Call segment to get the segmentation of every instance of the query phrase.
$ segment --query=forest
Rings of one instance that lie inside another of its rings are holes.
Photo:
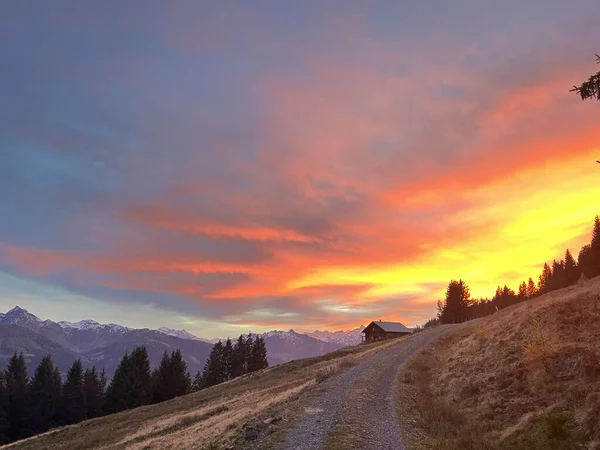
[[[134,348],[130,354],[126,352],[119,363],[112,380],[108,381],[104,371],[99,372],[95,367],[84,369],[79,359],[74,362],[65,376],[59,373],[50,356],[43,356],[32,378],[28,376],[24,354],[14,353],[4,371],[0,371],[0,445],[45,432],[55,427],[73,424],[89,419],[146,405],[159,403],[224,382],[251,372],[268,367],[266,346],[262,336],[240,335],[234,345],[229,338],[225,343],[218,342],[214,345],[202,372],[197,373],[193,381],[187,370],[187,365],[178,348],[169,354],[166,350],[159,365],[152,372],[146,348],[142,346]]]

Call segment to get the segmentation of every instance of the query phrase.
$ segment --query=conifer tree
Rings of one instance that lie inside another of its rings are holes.
[[[190,389],[191,383],[190,376],[187,370],[187,364],[183,358],[180,349],[177,349],[172,352],[170,360],[171,376],[169,393],[171,398],[179,397],[188,393]]]
[[[202,372],[198,371],[195,376],[193,382],[191,386],[191,392],[196,392],[201,390],[205,387],[204,385],[204,381],[202,377]]]
[[[232,343],[229,337],[228,337],[225,344],[223,348],[223,376],[224,380],[228,380],[234,378],[233,370],[234,350]]]
[[[593,268],[592,271],[592,276],[596,276],[600,274],[600,218],[597,214],[594,220],[594,224],[592,234],[592,238],[590,243],[591,253],[592,254],[591,263]]]
[[[99,389],[102,393],[103,399],[106,393],[107,379],[105,369],[104,367],[101,373],[100,372],[99,381]]]
[[[579,268],[569,249],[567,249],[565,253],[564,262],[564,271],[566,283],[567,286],[577,283],[581,273]]]
[[[80,422],[86,418],[86,411],[84,387],[84,373],[81,360],[77,359],[68,371],[62,393],[61,410],[62,422],[67,425]]]
[[[544,263],[543,270],[539,277],[538,290],[540,294],[544,294],[550,291],[551,287],[552,279],[552,270],[550,266],[546,263]]]
[[[86,407],[86,415],[88,419],[100,416],[102,413],[104,393],[104,388],[103,383],[106,384],[106,378],[102,381],[94,365],[91,369],[86,369],[84,373],[84,388]]]
[[[574,86],[571,92],[575,92],[580,96],[582,100],[593,99],[600,100],[600,72],[597,73],[589,77],[590,78],[579,86]],[[596,54],[596,62],[600,64],[600,56]]]
[[[531,277],[528,279],[527,290],[527,297],[529,298],[533,298],[537,293],[537,289],[535,283]]]
[[[517,296],[520,301],[527,299],[527,286],[524,280],[519,286],[518,294]]]
[[[447,288],[445,300],[442,307],[440,318],[442,323],[457,323],[465,321],[469,318],[470,314],[469,308],[471,304],[469,288],[463,280],[451,280]]]
[[[581,249],[578,255],[578,266],[583,274],[589,279],[597,275],[596,270],[596,259],[594,255],[590,245],[586,243]]]
[[[159,403],[168,400],[169,398],[168,386],[171,375],[171,359],[166,349],[165,349],[159,366],[155,369],[152,375],[153,387],[153,392],[152,403]]]
[[[131,402],[130,397],[131,388],[130,383],[131,361],[127,352],[126,352],[116,368],[115,372],[106,392],[104,406],[104,413],[109,414],[114,413],[128,409]]]
[[[244,366],[245,370],[244,373],[248,373],[254,365],[253,358],[253,354],[254,340],[251,333],[249,333],[247,338],[245,342],[245,354],[244,359],[245,363]]]
[[[256,336],[253,347],[252,352],[251,367],[249,367],[249,372],[253,372],[268,367],[267,356],[267,352],[265,342],[263,336]]]
[[[6,383],[7,407],[7,419],[8,423],[7,432],[8,441],[13,441],[27,437],[31,435],[31,418],[29,412],[30,399],[29,394],[29,380],[23,354],[21,352],[18,356],[16,351],[10,359],[5,373]]]
[[[555,290],[563,288],[567,286],[567,284],[564,266],[564,261],[553,260],[552,267],[552,274],[550,283],[549,290]]]
[[[246,373],[246,341],[242,334],[240,335],[235,344],[233,349],[232,366],[232,377],[235,378],[240,376]]]
[[[31,398],[31,404],[32,432],[35,434],[44,432],[58,423],[58,415],[61,399],[61,394],[62,382],[59,371],[54,365],[49,355],[42,358],[36,370],[30,386]]]
[[[5,373],[4,371],[0,371],[0,445],[8,442],[7,429],[8,431],[8,422],[7,411],[8,407],[7,388]]]
[[[219,341],[213,345],[213,347],[205,364],[202,376],[205,387],[213,386],[225,381],[223,377],[223,344]]]
[[[131,390],[129,403],[127,405],[128,409],[134,408],[145,405],[150,404],[152,397],[152,381],[150,369],[150,364],[146,348],[142,345],[134,349],[129,357],[130,361],[129,385]]]

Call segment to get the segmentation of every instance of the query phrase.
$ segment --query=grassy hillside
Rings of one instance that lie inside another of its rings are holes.
[[[111,449],[185,449],[260,448],[267,448],[279,439],[286,427],[294,423],[301,409],[311,401],[311,393],[318,391],[320,383],[330,376],[356,364],[357,360],[387,347],[393,342],[363,346],[346,347],[323,356],[294,361],[247,375],[226,383],[205,390],[156,405],[147,406],[51,431],[43,435],[11,444],[9,448],[26,450],[59,449],[90,449],[94,448]],[[244,434],[249,432],[258,434],[258,440],[244,442]]]
[[[435,346],[417,355],[400,375],[397,400],[399,413],[410,449],[559,449],[600,448],[600,276],[581,286],[572,286],[509,308],[460,328]]]

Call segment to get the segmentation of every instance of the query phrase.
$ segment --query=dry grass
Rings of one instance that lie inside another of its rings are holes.
[[[477,448],[520,449],[551,449],[600,448],[600,306],[600,277],[580,287],[570,287],[512,307],[463,327],[432,349],[419,355],[402,373],[399,380],[398,402],[403,406],[398,411],[405,430],[412,429],[406,434],[410,449],[473,449]],[[407,415],[406,410],[419,413]]]
[[[356,364],[364,357],[380,350],[394,342],[361,346],[347,347],[320,357],[299,360],[263,370],[205,390],[156,405],[147,406],[51,431],[42,435],[14,443],[6,447],[22,450],[62,449],[99,449],[110,450],[127,448],[135,450],[164,449],[185,449],[260,448],[268,448],[283,434],[282,430],[292,425],[298,416],[298,412],[311,397],[311,393],[319,389],[319,384],[327,378]],[[243,431],[248,425],[258,429],[260,439],[256,442],[243,442]],[[263,423],[264,418],[280,416],[277,426],[268,426]]]

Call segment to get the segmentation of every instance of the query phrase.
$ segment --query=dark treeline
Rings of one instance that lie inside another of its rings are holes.
[[[575,284],[581,279],[585,280],[600,275],[600,219],[597,215],[594,221],[591,242],[582,247],[576,260],[567,248],[562,259],[554,260],[551,264],[545,263],[536,283],[532,277],[520,284],[516,291],[505,285],[503,287],[499,286],[491,299],[472,299],[467,285],[462,279],[450,281],[446,291],[445,299],[438,302],[438,312],[437,317],[428,321],[424,327],[440,324],[457,323],[491,314],[496,311],[543,294]]]
[[[264,340],[259,336],[254,339],[241,336],[233,347],[229,338],[226,344],[215,344],[202,373],[198,373],[193,384],[179,348],[170,354],[165,351],[159,366],[152,372],[145,346],[137,347],[130,353],[126,352],[117,367],[112,380],[108,384],[104,371],[98,372],[95,367],[84,369],[80,360],[76,360],[68,371],[64,380],[49,355],[45,356],[40,362],[32,378],[28,376],[24,355],[14,353],[4,371],[0,371],[0,444],[11,442],[45,432],[53,427],[72,424],[88,419],[154,403],[158,403],[229,380],[243,374],[268,367]]]
[[[193,391],[216,385],[248,373],[253,372],[268,367],[266,346],[264,340],[261,336],[257,336],[253,339],[250,334],[247,338],[241,335],[233,345],[229,337],[225,343],[218,342],[214,345],[209,356],[202,373],[198,372],[195,377],[192,387]]]

